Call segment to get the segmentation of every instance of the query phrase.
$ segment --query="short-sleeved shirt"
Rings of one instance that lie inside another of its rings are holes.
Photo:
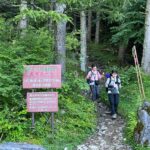
[[[87,79],[90,79],[91,81],[90,85],[94,85],[94,82],[101,79],[102,77],[100,73],[96,70],[97,71],[89,71],[87,77]]]

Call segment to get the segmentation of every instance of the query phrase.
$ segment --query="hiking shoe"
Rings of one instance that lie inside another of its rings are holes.
[[[112,117],[112,119],[116,119],[117,118],[117,114],[113,114]]]

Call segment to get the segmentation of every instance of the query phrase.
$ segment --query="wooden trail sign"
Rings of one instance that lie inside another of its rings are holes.
[[[30,93],[27,93],[27,111],[30,112],[57,112],[58,110],[58,93],[56,92],[34,92]]]
[[[26,65],[24,66],[23,83],[23,88],[26,89],[32,89],[32,93],[27,93],[27,111],[32,113],[32,126],[34,129],[35,116],[35,112],[51,112],[51,120],[52,132],[54,128],[54,112],[57,112],[58,110],[58,93],[56,92],[34,92],[34,89],[39,88],[61,88],[61,65]]]
[[[61,65],[26,65],[24,66],[23,83],[23,88],[26,89],[44,88],[61,88]]]

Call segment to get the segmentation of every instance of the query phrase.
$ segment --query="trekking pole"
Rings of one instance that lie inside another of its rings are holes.
[[[144,100],[145,100],[145,93],[142,79],[141,72],[139,64],[137,54],[135,45],[134,47],[133,45],[132,52],[134,59],[136,71],[138,82],[139,89],[141,98]]]

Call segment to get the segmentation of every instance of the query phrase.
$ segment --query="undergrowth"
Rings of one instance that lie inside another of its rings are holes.
[[[32,90],[26,90],[22,88],[23,65],[48,64],[53,64],[55,59],[55,53],[53,49],[54,45],[54,41],[53,36],[49,31],[44,28],[39,28],[38,30],[33,28],[29,28],[23,38],[18,37],[15,35],[8,40],[0,40],[1,43],[0,48],[0,115],[1,116],[0,123],[0,142],[5,142],[9,141],[14,142],[25,142],[33,144],[37,144],[42,145],[48,149],[46,150],[60,150],[66,147],[71,150],[78,144],[84,141],[95,129],[96,123],[96,119],[95,108],[92,102],[85,98],[82,91],[87,90],[88,87],[82,75],[82,73],[75,69],[79,63],[74,61],[71,65],[67,65],[66,80],[63,84],[61,89],[55,90],[59,92],[59,111],[55,115],[55,128],[53,133],[52,131],[50,121],[50,113],[35,113],[35,129],[31,128],[32,121],[31,120],[31,114],[27,112],[26,105],[26,93]],[[74,49],[78,46],[78,42],[75,37],[69,34],[67,38],[67,46],[69,50]],[[73,44],[69,41],[75,41],[73,48],[72,46]],[[51,91],[47,89],[41,91]]]

